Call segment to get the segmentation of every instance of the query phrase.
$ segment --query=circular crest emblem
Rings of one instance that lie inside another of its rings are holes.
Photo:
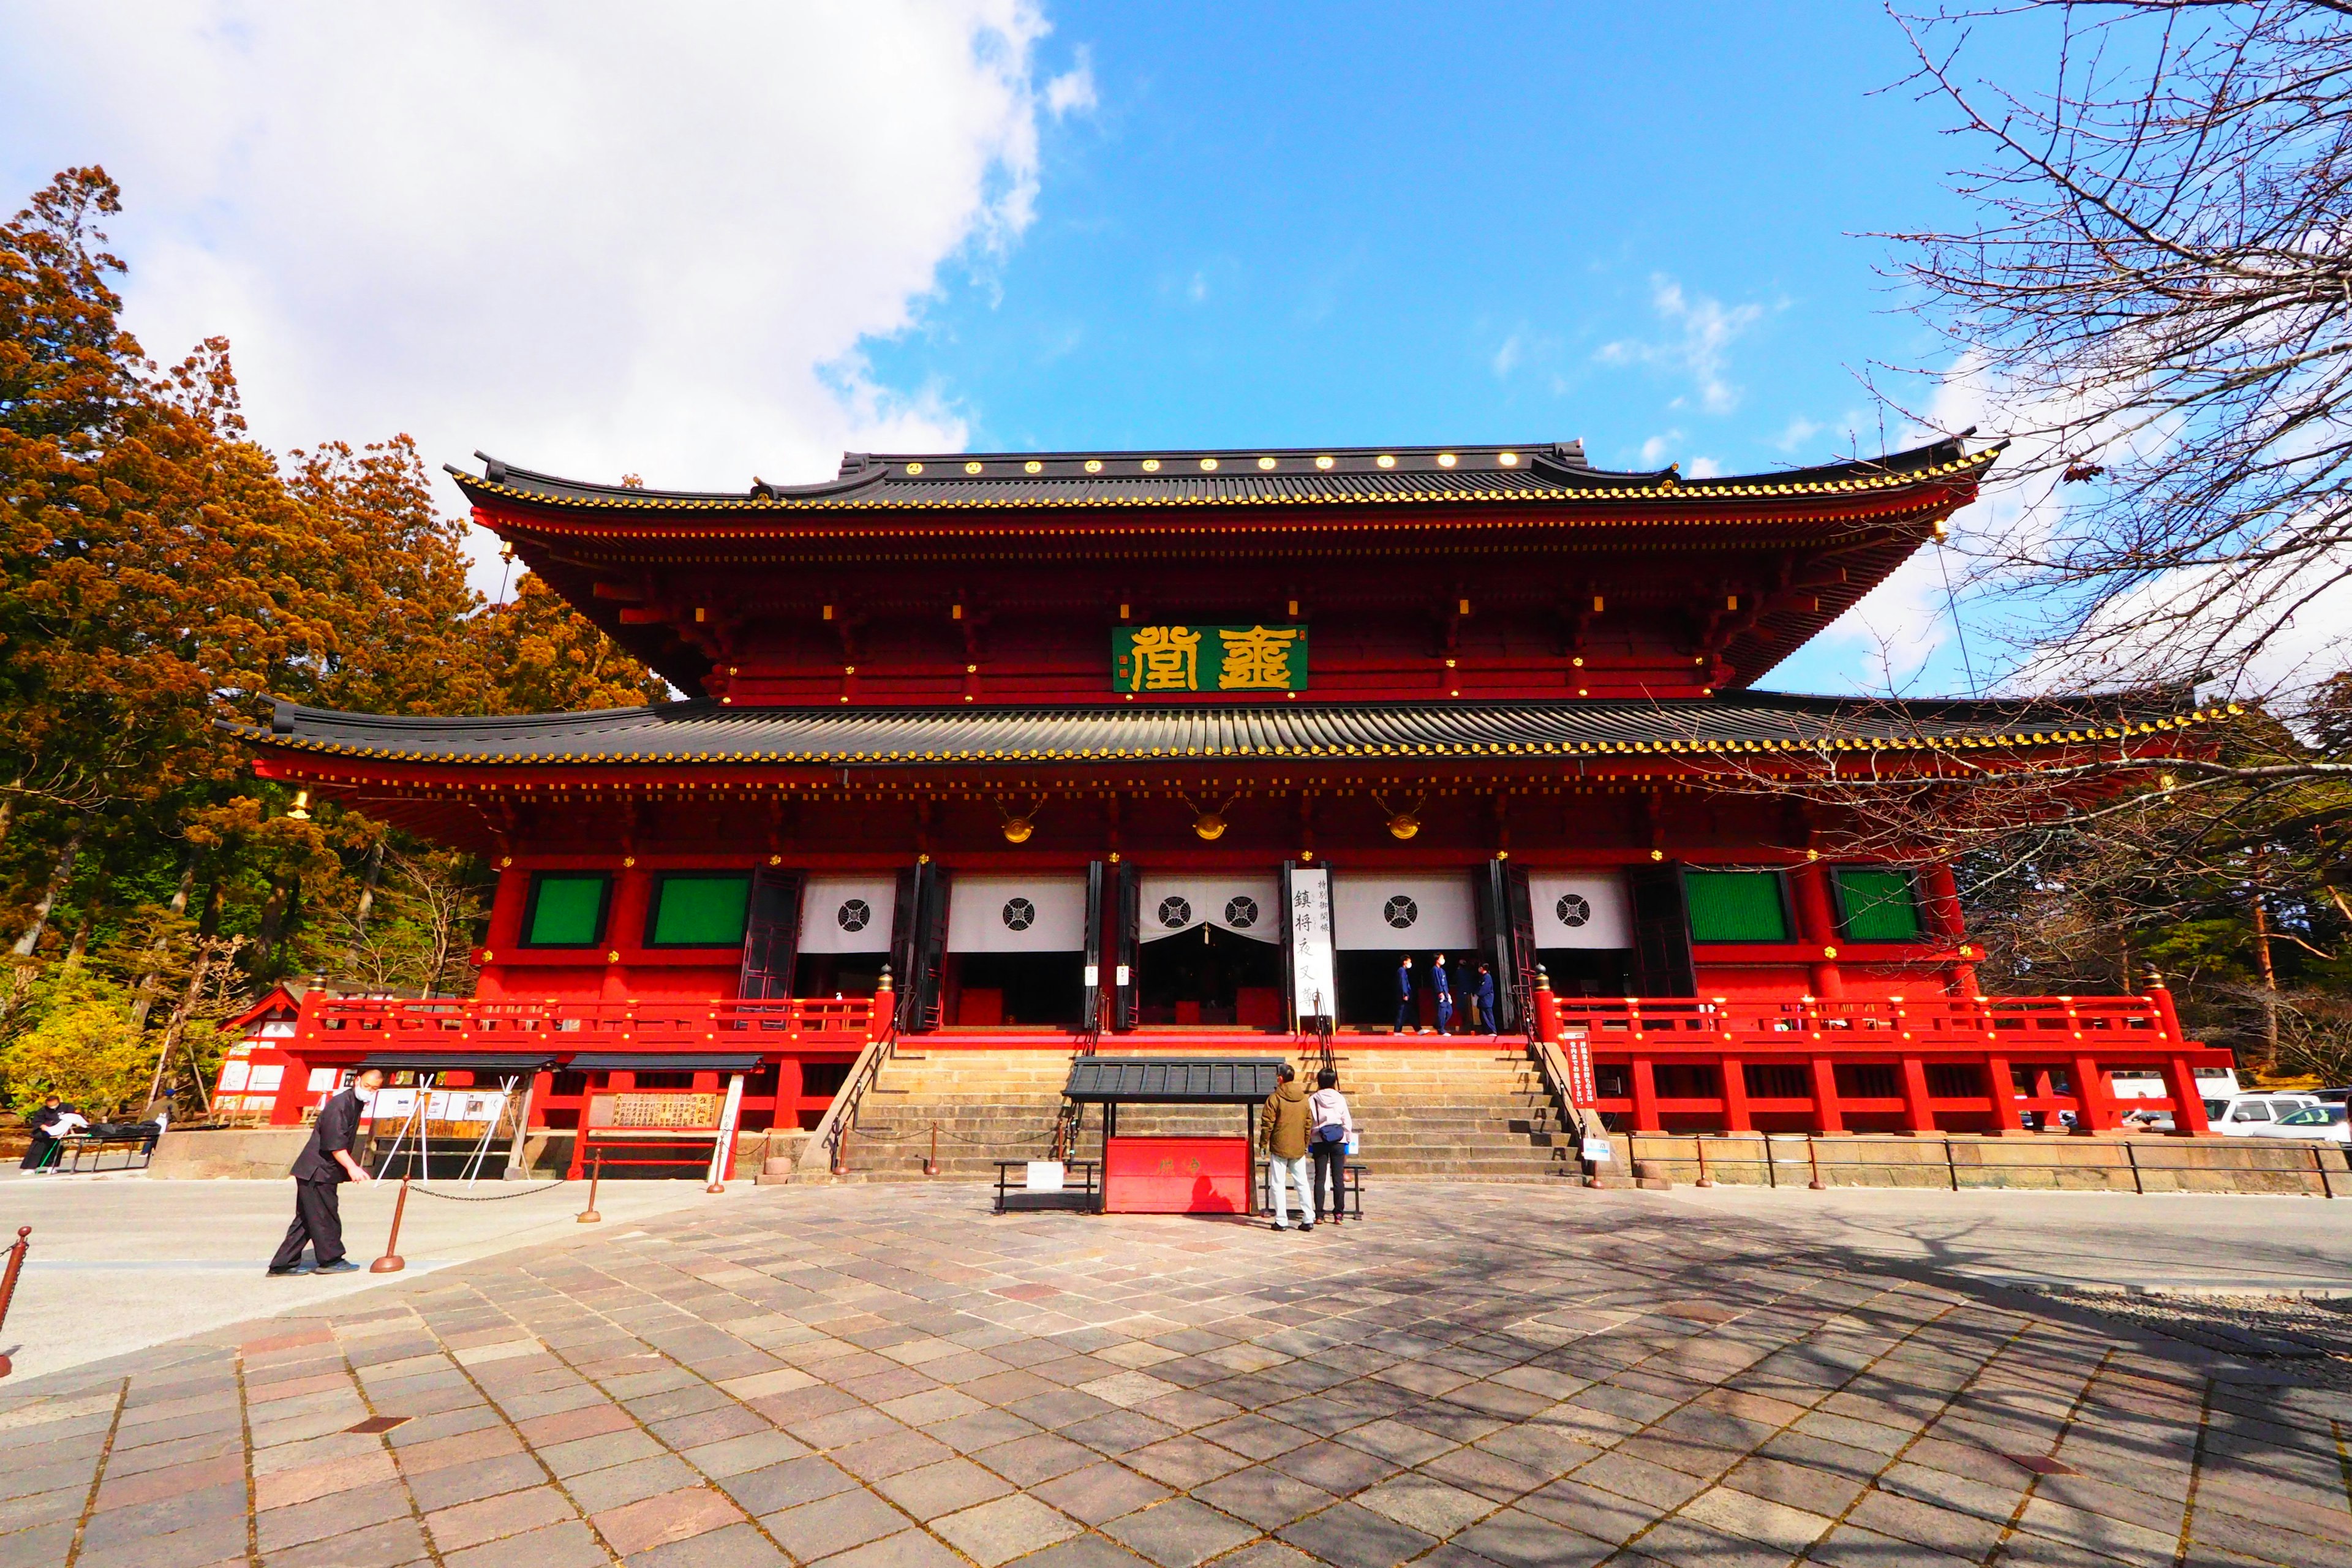
[[[1418,909],[1415,900],[1405,895],[1396,895],[1388,900],[1383,911],[1383,920],[1393,929],[1407,930],[1417,921]]]
[[[1225,924],[1236,930],[1251,929],[1258,921],[1260,912],[1256,900],[1246,896],[1237,896],[1228,900],[1224,911]]]
[[[1188,900],[1180,896],[1170,896],[1163,899],[1158,908],[1157,918],[1166,930],[1181,930],[1192,921],[1192,912]]]
[[[1580,927],[1587,923],[1591,912],[1589,901],[1581,896],[1571,893],[1563,895],[1556,901],[1556,915],[1561,924],[1571,929]]]
[[[1036,910],[1032,901],[1024,897],[1015,897],[1007,900],[1002,910],[1003,923],[1011,931],[1022,931],[1031,928],[1036,917]]]
[[[842,901],[836,911],[836,923],[844,931],[855,932],[864,930],[872,921],[872,909],[866,900],[854,898]]]

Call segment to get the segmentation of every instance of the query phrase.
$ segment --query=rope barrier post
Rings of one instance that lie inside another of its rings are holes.
[[[602,1152],[600,1149],[592,1156],[592,1167],[591,1186],[585,1209],[576,1216],[576,1223],[599,1223],[603,1217],[596,1208],[596,1197],[601,1176]]]
[[[1810,1173],[1809,1190],[1825,1191],[1825,1184],[1821,1173],[1818,1157],[1818,1143],[1816,1139],[1808,1136],[1807,1143]]]
[[[1698,1187],[1710,1188],[1717,1185],[1708,1170],[1705,1136],[1694,1134],[1694,1142],[1696,1152],[1699,1173],[1695,1185]]]
[[[399,1234],[411,1180],[404,1176],[395,1201],[395,1207],[384,1254],[370,1264],[370,1272],[380,1274],[396,1272],[405,1269],[404,1259],[397,1254]]]
[[[940,1174],[939,1155],[939,1143],[940,1127],[936,1120],[930,1123],[929,1154],[924,1164],[923,1173],[927,1177],[935,1177]]]
[[[30,1226],[19,1227],[16,1240],[7,1250],[8,1259],[4,1276],[0,1276],[0,1327],[4,1327],[7,1312],[16,1288],[25,1257],[29,1247]],[[13,1370],[11,1359],[5,1353],[0,1353],[0,1377],[6,1377]]]

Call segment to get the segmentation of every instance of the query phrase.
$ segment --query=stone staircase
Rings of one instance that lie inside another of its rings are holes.
[[[1571,1139],[1561,1133],[1561,1112],[1523,1047],[1508,1039],[1453,1049],[1381,1049],[1374,1036],[1360,1047],[1342,1036],[1336,1064],[1357,1121],[1368,1180],[1414,1179],[1494,1182],[1575,1180],[1580,1170]],[[1047,1154],[1072,1058],[1066,1049],[932,1049],[912,1041],[897,1052],[868,1091],[848,1141],[849,1182],[921,1180],[937,1124],[940,1180],[994,1180],[997,1159],[1042,1158]],[[1238,1135],[1245,1123],[1242,1107],[1122,1107],[1118,1130],[1124,1135]],[[1076,1157],[1093,1158],[1102,1131],[1099,1108],[1088,1107]],[[1273,1054],[1262,1047],[1244,1052],[1222,1042],[1202,1055]],[[1139,1055],[1195,1055],[1154,1041]],[[1108,1038],[1101,1055],[1123,1054]]]

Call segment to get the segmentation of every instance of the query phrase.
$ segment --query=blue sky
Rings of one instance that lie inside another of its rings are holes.
[[[0,174],[23,192],[68,163],[104,162],[127,187],[115,247],[131,262],[131,324],[160,356],[214,331],[232,338],[256,434],[277,448],[410,430],[436,464],[484,448],[534,468],[712,487],[825,475],[842,448],[1330,445],[1583,439],[1597,463],[1742,473],[1877,451],[1906,437],[1857,379],[1875,362],[1914,363],[1940,353],[1877,271],[1889,247],[1869,233],[1967,221],[1941,177],[1964,153],[1901,80],[1911,57],[1898,25],[1868,4],[1136,5],[1098,0],[889,0],[645,13],[602,0],[289,10],[249,0],[69,8],[0,0]],[[1915,691],[1963,689],[1938,579],[1923,562],[1872,606],[1774,674],[1774,686],[1864,689],[1882,637]]]
[[[1583,439],[1597,463],[1741,473],[1882,450],[1906,435],[1859,379],[1875,364],[1931,363],[1941,353],[1880,273],[1890,247],[1870,235],[1967,220],[1940,177],[1958,153],[1937,108],[1901,88],[1910,48],[1898,26],[1873,6],[1289,5],[1255,13],[1083,1],[1055,5],[1050,49],[1087,62],[1097,108],[1047,125],[1035,223],[1008,253],[952,268],[917,327],[866,349],[873,374],[891,386],[929,389],[964,414],[977,447],[1052,447]],[[1798,655],[1773,681],[1813,689],[1852,689],[1860,674],[1849,636]],[[1964,689],[1955,645],[1911,615],[1890,617],[1887,635],[1915,634],[1919,689]]]

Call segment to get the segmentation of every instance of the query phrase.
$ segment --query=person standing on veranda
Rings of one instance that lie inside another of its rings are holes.
[[[1420,1027],[1417,999],[1413,982],[1412,960],[1408,954],[1402,956],[1396,974],[1397,1007],[1393,1033],[1400,1035],[1415,1032]]]
[[[354,1272],[359,1267],[345,1257],[339,1205],[339,1188],[345,1181],[367,1184],[373,1179],[352,1155],[363,1100],[372,1100],[384,1079],[381,1069],[366,1068],[358,1073],[351,1086],[331,1097],[320,1110],[308,1142],[291,1169],[296,1187],[296,1215],[267,1272],[274,1278],[298,1274],[306,1242],[315,1254],[318,1273]]]
[[[1286,1062],[1277,1068],[1278,1085],[1263,1104],[1260,1113],[1260,1140],[1268,1156],[1268,1180],[1273,1211],[1272,1228],[1278,1231],[1288,1228],[1286,1184],[1297,1191],[1302,1207],[1301,1232],[1315,1228],[1316,1205],[1309,1166],[1309,1099],[1291,1065]]]
[[[1437,1033],[1443,1036],[1454,1033],[1454,1005],[1447,968],[1446,955],[1439,952],[1433,956],[1431,983],[1433,990],[1437,1022]]]

